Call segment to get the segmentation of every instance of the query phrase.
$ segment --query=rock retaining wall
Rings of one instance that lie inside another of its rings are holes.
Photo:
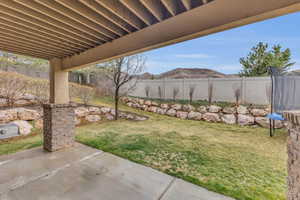
[[[195,107],[191,105],[173,104],[164,104],[166,103],[159,104],[155,101],[147,100],[136,98],[125,97],[121,99],[127,106],[139,109],[146,111],[179,118],[182,119],[197,120],[201,120],[211,122],[222,122],[228,124],[238,124],[243,126],[248,125],[258,125],[262,127],[269,128],[269,120],[266,116],[269,112],[268,108],[258,108],[242,106],[234,107],[225,107],[223,108],[216,105],[204,106]],[[284,123],[280,121],[276,121],[276,128],[284,128]]]

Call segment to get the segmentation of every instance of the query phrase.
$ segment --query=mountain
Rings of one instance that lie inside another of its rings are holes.
[[[202,68],[177,68],[173,70],[172,70],[156,75],[147,72],[139,76],[142,79],[161,79],[165,78],[170,79],[180,79],[184,78],[188,79],[199,78],[209,78],[209,77],[213,78],[217,78],[234,77],[234,75],[228,75],[218,72],[214,70]]]

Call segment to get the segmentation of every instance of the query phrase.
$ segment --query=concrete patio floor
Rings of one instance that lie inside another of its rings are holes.
[[[143,166],[104,152],[77,143],[75,147],[52,153],[43,152],[42,148],[37,148],[10,155],[0,157],[0,200],[103,200],[206,200],[232,200],[232,199],[212,192],[181,180],[162,173],[150,168]]]

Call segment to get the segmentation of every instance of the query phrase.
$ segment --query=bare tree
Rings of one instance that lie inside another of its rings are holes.
[[[107,77],[113,82],[114,88],[115,114],[115,120],[117,120],[119,115],[119,100],[122,95],[126,94],[134,88],[138,79],[137,77],[140,73],[144,71],[145,65],[146,60],[144,56],[140,55],[136,55],[132,56],[119,58],[105,64]]]
[[[213,83],[210,83],[208,87],[208,101],[210,106],[212,104],[213,94],[214,96],[213,92],[214,94],[214,88]]]
[[[16,73],[12,73],[2,72],[0,75],[0,95],[6,99],[8,106],[13,107],[15,103],[15,101],[21,98],[25,94],[28,87],[28,85],[29,81],[23,76]]]
[[[49,86],[49,82],[45,80],[35,79],[31,81],[30,80],[30,85],[29,87],[30,91],[29,92],[33,95],[34,95],[35,100],[40,104],[44,104],[44,103],[48,102],[49,98],[49,94],[50,94],[49,90],[50,90]]]
[[[195,85],[190,85],[189,88],[189,97],[190,105],[192,103],[195,90]]]
[[[158,94],[161,101],[162,99],[163,94],[162,87],[161,86],[158,86]]]
[[[150,86],[145,86],[145,93],[147,98],[149,98],[150,94]]]
[[[173,101],[175,101],[177,96],[179,93],[179,88],[173,88]]]

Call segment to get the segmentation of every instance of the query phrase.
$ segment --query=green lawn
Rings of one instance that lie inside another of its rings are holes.
[[[77,134],[76,138],[78,141],[88,145],[120,156],[178,177],[215,191],[234,197],[241,200],[281,200],[285,199],[286,184],[286,161],[287,157],[286,150],[286,135],[285,131],[277,131],[277,135],[273,138],[268,138],[268,130],[263,128],[243,127],[232,125],[219,124],[196,121],[181,120],[179,119],[135,110],[135,112],[142,113],[150,117],[150,119],[142,122],[122,121],[114,122],[114,121],[96,124],[87,125],[77,128]],[[0,154],[15,152],[17,147],[22,149],[40,144],[41,136],[34,136],[33,138],[29,138],[9,144],[0,144]],[[95,100],[94,103],[105,105],[111,105],[111,101],[108,97],[107,99]],[[122,108],[129,111],[134,109],[122,106]]]

